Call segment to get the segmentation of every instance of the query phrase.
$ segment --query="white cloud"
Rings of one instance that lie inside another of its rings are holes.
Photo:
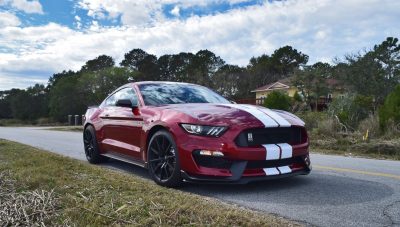
[[[0,5],[9,5],[14,8],[18,10],[20,10],[26,13],[32,13],[43,14],[42,6],[38,0],[30,0],[32,1],[24,0],[0,0]]]
[[[11,26],[11,27],[15,26],[19,26],[21,22],[20,22],[19,18],[12,13],[6,12],[0,12],[0,28]]]
[[[133,23],[118,27],[103,27],[94,19],[89,29],[75,30],[53,23],[44,26],[30,27],[16,27],[16,23],[0,29],[0,52],[2,47],[13,51],[0,54],[0,80],[5,72],[17,72],[30,70],[55,72],[67,69],[78,70],[88,60],[102,54],[113,56],[117,63],[121,61],[125,53],[134,48],[141,48],[150,53],[158,55],[185,52],[196,52],[201,49],[209,49],[231,64],[246,65],[251,56],[258,56],[265,53],[270,54],[276,49],[285,45],[290,45],[303,52],[310,55],[310,63],[321,60],[326,61],[336,56],[342,56],[347,53],[355,52],[364,48],[369,48],[382,41],[388,36],[400,36],[400,28],[397,23],[400,19],[400,1],[381,0],[327,0],[323,1],[315,0],[287,0],[289,1],[268,3],[201,17],[195,16],[180,20],[172,20],[155,15],[154,10],[147,11],[142,15],[131,16],[132,21],[143,16],[150,19],[151,25]],[[119,8],[122,1],[115,2],[104,0],[102,4],[107,4],[107,11],[100,11],[107,17],[120,14]],[[93,15],[99,12],[93,5],[88,5],[88,11],[92,10]],[[126,12],[140,6],[127,7]],[[130,16],[125,15],[127,21]],[[45,75],[46,79],[51,75]]]
[[[179,6],[176,5],[170,12],[171,14],[177,17],[181,16],[180,15],[180,10]]]
[[[164,5],[168,4],[175,5],[171,12],[172,15],[179,16],[180,8],[197,7],[203,7],[214,4],[226,2],[232,5],[234,4],[251,1],[249,0],[189,0],[191,1],[183,0],[156,0],[152,1],[144,0],[127,0],[123,1],[107,0],[79,0],[77,7],[87,10],[87,15],[96,19],[114,19],[121,16],[121,20],[124,25],[135,26],[144,26],[153,25],[158,22],[166,20],[162,11]]]
[[[45,79],[42,77],[37,76],[33,77],[28,77],[25,75],[11,74],[7,74],[1,73],[0,76],[0,91],[3,90],[7,90],[11,88],[17,88],[24,89],[37,83],[41,84],[45,84],[47,83],[47,79]]]

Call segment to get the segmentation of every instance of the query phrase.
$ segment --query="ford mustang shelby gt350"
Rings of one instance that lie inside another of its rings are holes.
[[[148,168],[150,175],[155,182],[161,185],[171,187],[177,186],[183,181],[225,183],[244,183],[252,181],[308,174],[311,170],[308,148],[309,142],[303,121],[291,113],[252,105],[234,104],[206,87],[186,83],[164,82],[138,82],[124,85],[112,93],[97,107],[89,108],[85,116],[83,139],[86,157],[90,163],[99,163],[108,157]]]

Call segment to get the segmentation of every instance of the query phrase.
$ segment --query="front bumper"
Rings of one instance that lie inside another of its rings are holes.
[[[292,168],[293,171],[289,173],[279,174],[273,175],[247,174],[245,173],[249,171],[248,167],[255,164],[249,163],[252,161],[233,161],[231,167],[228,169],[232,176],[209,176],[203,175],[189,174],[182,170],[181,174],[183,178],[186,182],[207,183],[214,184],[246,184],[250,182],[270,180],[290,177],[300,175],[307,175],[311,172],[312,168],[308,156],[307,157],[298,157],[299,160],[304,159],[303,163],[296,163],[298,168]],[[274,166],[273,162],[271,162],[270,167],[280,167],[278,166]],[[257,169],[253,169],[252,168],[253,172],[257,172]],[[289,163],[289,160],[286,161]],[[304,160],[307,158],[308,160]]]
[[[239,177],[237,180],[237,176],[235,177],[220,178],[210,177],[197,177],[188,175],[186,172],[182,171],[181,170],[181,174],[185,182],[199,183],[210,184],[246,184],[250,182],[263,181],[278,179],[296,176],[299,175],[307,175],[311,172],[310,171],[305,169],[303,170],[281,175],[266,176],[250,177]]]
[[[237,145],[234,140],[238,134],[229,131],[221,137],[215,138],[196,136],[185,133],[174,134],[175,140],[178,148],[180,165],[182,172],[182,176],[185,181],[211,183],[226,183],[243,184],[252,181],[256,181],[281,178],[299,175],[305,175],[310,173],[311,169],[308,148],[309,144],[307,139],[298,144],[293,144],[289,146],[291,150],[289,157],[282,151],[286,148],[281,147],[280,157],[270,157],[271,151],[267,151],[268,146],[258,145],[245,147]],[[197,158],[195,153],[201,150],[218,151],[223,153],[223,157],[210,156],[215,160],[202,160]],[[173,132],[179,132],[178,129]]]

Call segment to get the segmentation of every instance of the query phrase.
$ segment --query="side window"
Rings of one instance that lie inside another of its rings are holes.
[[[121,99],[130,99],[133,105],[137,105],[138,104],[137,97],[133,89],[131,88],[123,88],[115,93],[107,99],[105,103],[107,107],[108,106],[115,106],[117,101]]]

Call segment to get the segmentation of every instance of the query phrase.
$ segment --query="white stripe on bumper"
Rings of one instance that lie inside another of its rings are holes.
[[[292,146],[286,143],[280,143],[282,144],[277,144],[281,149],[281,159],[287,158],[291,158],[293,154],[293,151]]]
[[[281,166],[283,167],[278,167],[278,169],[281,174],[285,174],[290,173],[292,172],[289,166]]]
[[[267,145],[263,145],[266,150],[266,160],[278,160],[280,156],[280,149],[277,145],[273,144],[265,144]]]
[[[266,160],[276,160],[288,158],[291,158],[293,154],[293,149],[291,145],[286,143],[282,143],[280,144],[267,144],[261,145],[265,148],[266,152]],[[292,172],[291,168],[288,166],[283,166],[279,167],[267,168],[262,168],[267,176],[272,175],[287,174]]]
[[[279,172],[277,168],[265,168],[263,169],[265,173],[267,176],[274,175],[279,175]]]

